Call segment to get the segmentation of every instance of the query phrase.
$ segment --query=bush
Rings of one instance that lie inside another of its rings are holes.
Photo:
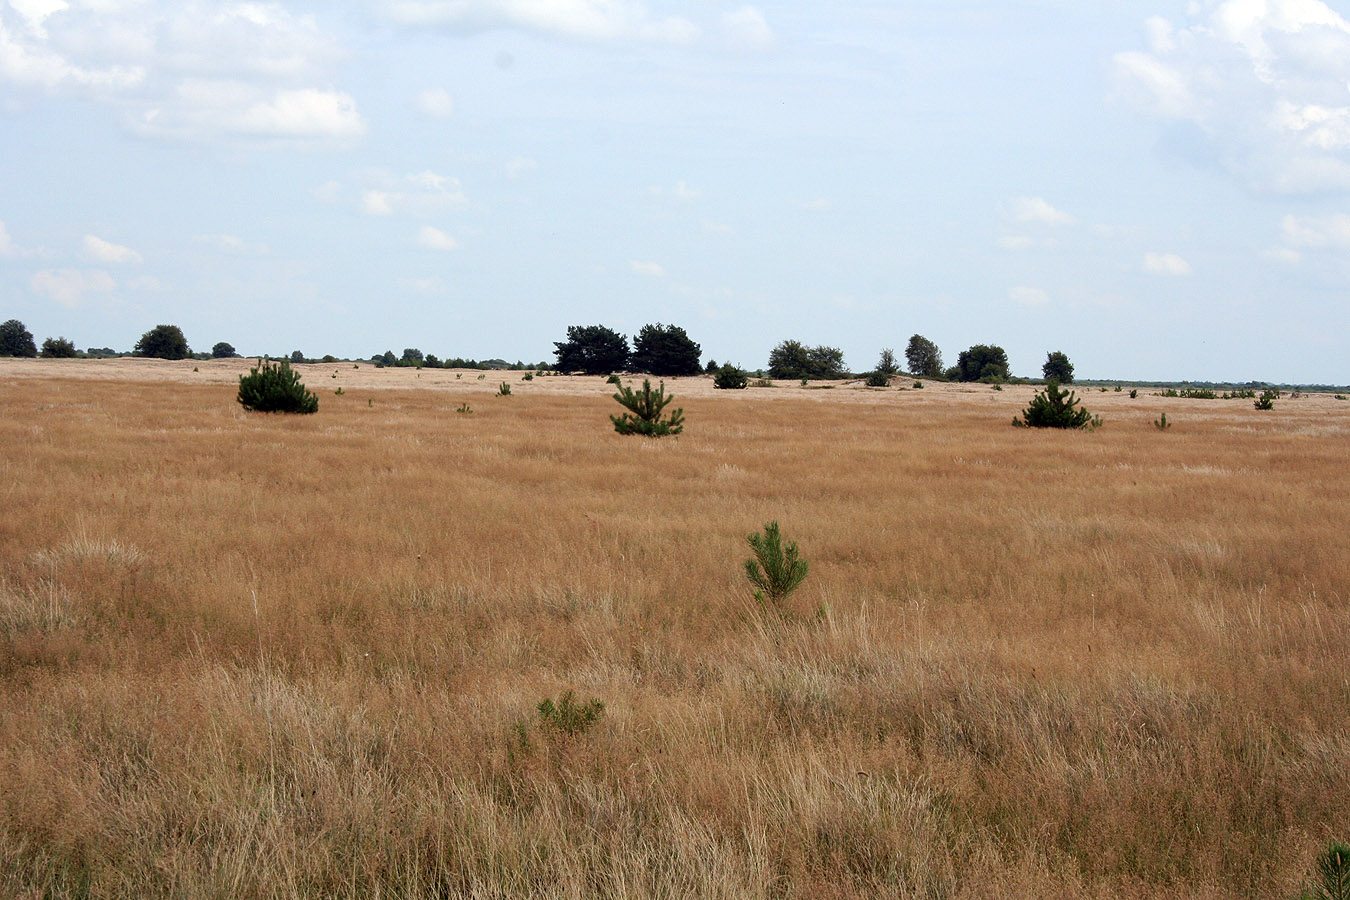
[[[1274,401],[1280,397],[1279,390],[1271,389],[1265,389],[1259,398],[1254,401],[1254,408],[1258,410],[1272,410],[1274,407]]]
[[[975,345],[960,353],[954,373],[955,380],[970,382],[986,380],[990,383],[1009,379],[1009,370],[1006,352],[998,345]]]
[[[40,354],[44,358],[74,358],[78,356],[78,352],[72,341],[62,337],[52,338],[48,337],[43,343]]]
[[[245,409],[262,412],[276,412],[310,414],[318,411],[318,398],[301,383],[298,374],[292,370],[288,361],[283,360],[277,363],[261,358],[258,367],[251,368],[249,375],[241,375],[237,400]]]
[[[137,356],[173,360],[185,359],[190,353],[184,334],[178,326],[170,325],[158,325],[142,335],[133,349],[133,354]]]
[[[546,727],[570,735],[583,734],[591,729],[604,714],[605,704],[597,698],[593,698],[585,703],[575,703],[574,692],[570,690],[561,695],[557,703],[547,698],[536,706],[542,723]]]
[[[743,562],[747,578],[756,589],[755,596],[761,607],[771,606],[780,611],[787,596],[803,582],[810,566],[800,558],[796,542],[783,544],[778,523],[773,521],[766,524],[762,534],[753,534],[746,538],[756,556]]]
[[[876,368],[876,372],[889,376],[899,374],[899,366],[896,360],[893,350],[889,348],[884,348],[881,352]]]
[[[1037,392],[1030,404],[1022,413],[1022,421],[1014,420],[1014,425],[1042,428],[1049,427],[1071,429],[1086,428],[1100,423],[1085,409],[1077,407],[1079,401],[1073,391],[1061,391],[1057,380],[1051,379],[1043,392]]]
[[[824,346],[809,348],[796,340],[786,340],[777,345],[769,354],[769,377],[787,380],[809,379],[827,380],[845,377],[843,350]]]
[[[889,375],[879,370],[867,374],[866,383],[869,387],[883,388],[888,386],[890,381]]]
[[[675,397],[665,395],[663,382],[656,391],[651,390],[649,379],[644,379],[643,388],[639,393],[626,386],[621,386],[619,392],[613,395],[614,399],[630,411],[618,417],[610,415],[616,432],[625,435],[637,434],[655,437],[681,434],[683,426],[683,409],[677,409],[664,419],[663,412]]]
[[[219,342],[212,346],[211,354],[212,358],[234,358],[238,356],[236,349],[227,342]]]
[[[37,356],[38,352],[32,335],[26,328],[22,322],[16,319],[12,319],[0,324],[0,356],[8,356],[32,358]]]
[[[742,390],[748,388],[748,375],[740,368],[730,363],[726,363],[716,370],[713,383],[715,389],[734,390]]]
[[[510,396],[512,392],[510,384],[506,382],[502,382],[499,387],[498,396]]]

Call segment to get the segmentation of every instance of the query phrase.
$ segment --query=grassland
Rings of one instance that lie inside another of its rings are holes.
[[[1296,897],[1324,845],[1350,835],[1350,553],[1350,404],[1313,396],[1257,413],[1249,401],[1194,401],[1091,392],[1084,400],[1107,421],[1097,433],[1043,433],[1008,427],[1031,391],[931,385],[923,391],[777,388],[715,394],[704,379],[668,383],[687,414],[686,434],[659,441],[615,436],[606,416],[617,409],[600,380],[302,366],[322,405],[308,418],[244,414],[232,398],[240,363],[0,361],[0,896],[26,898],[691,898]],[[747,535],[775,518],[813,568],[784,620],[757,611],[740,568]],[[596,727],[573,737],[544,726],[535,705],[569,690],[607,704]],[[1176,426],[1162,433],[1150,424],[1164,410]]]

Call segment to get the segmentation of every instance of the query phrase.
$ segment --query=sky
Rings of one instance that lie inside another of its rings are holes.
[[[918,332],[939,344],[948,365],[973,343],[1004,346],[1014,375],[1037,376],[1049,350],[1068,353],[1080,378],[1350,383],[1350,3],[1315,0],[891,0],[744,4],[738,0],[277,0],[0,0],[0,319],[20,318],[35,335],[127,351],[154,324],[179,324],[195,351],[226,340],[243,353],[361,356],[412,347],[442,356],[547,361],[569,325],[603,324],[629,335],[652,322],[681,325],[710,358],[758,369],[783,339],[841,348],[859,372]]]

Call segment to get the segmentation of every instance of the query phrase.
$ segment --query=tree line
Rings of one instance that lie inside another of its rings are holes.
[[[389,350],[371,355],[370,361],[378,367],[546,370],[598,375],[629,371],[667,377],[720,373],[727,386],[742,386],[748,373],[736,364],[701,363],[701,348],[681,326],[658,323],[644,325],[630,343],[626,336],[604,325],[569,325],[566,340],[554,343],[556,362],[529,363],[440,357],[407,347],[399,357]],[[65,337],[48,337],[39,348],[21,321],[13,319],[0,324],[0,356],[53,358],[135,356],[173,360],[184,359],[234,358],[240,355],[229,342],[217,342],[209,353],[193,353],[180,327],[160,324],[143,334],[129,355],[106,348],[90,348],[82,353]],[[995,344],[976,344],[960,353],[954,366],[944,367],[942,352],[932,340],[914,333],[905,350],[906,369],[903,373],[892,349],[883,349],[875,367],[867,374],[870,383],[879,384],[896,375],[951,381],[998,383],[1011,380],[1006,350]],[[843,351],[836,347],[813,346],[791,339],[782,341],[769,352],[767,377],[784,380],[831,380],[855,376],[845,364]],[[1052,350],[1042,368],[1042,376],[1065,384],[1073,382],[1073,366],[1065,353]],[[314,360],[295,349],[287,358],[293,363],[340,361],[330,354]]]

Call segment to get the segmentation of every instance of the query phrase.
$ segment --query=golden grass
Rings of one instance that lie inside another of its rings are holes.
[[[396,897],[1279,897],[1296,895],[1323,845],[1350,832],[1350,618],[1347,614],[1350,404],[1310,397],[1259,414],[1249,403],[1083,394],[1107,425],[1095,434],[1027,432],[1007,425],[1031,391],[930,385],[925,391],[778,388],[714,394],[705,378],[668,382],[689,423],[681,439],[622,438],[609,429],[610,389],[598,380],[428,371],[302,367],[322,406],[308,418],[244,414],[232,398],[241,363],[1,362],[0,377],[0,897]],[[785,622],[760,615],[741,571],[746,536],[775,518],[813,567]],[[604,719],[574,738],[543,727],[534,706],[569,689],[606,702]],[[1149,424],[1164,410],[1177,425],[1164,434]]]

